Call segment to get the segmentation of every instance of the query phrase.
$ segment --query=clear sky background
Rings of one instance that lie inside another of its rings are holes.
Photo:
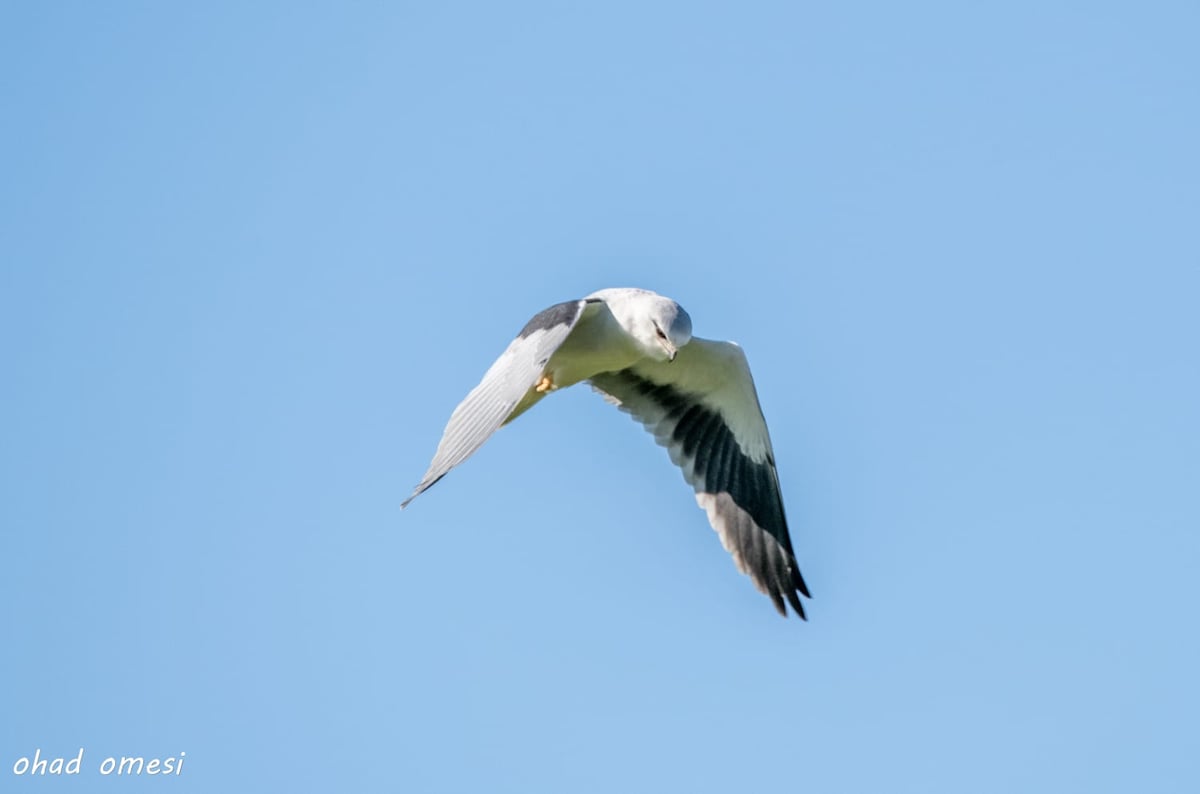
[[[1197,791],[1200,787],[1200,319],[1200,8],[1189,2],[169,4],[7,3],[0,13],[0,523],[0,790],[660,792]],[[401,513],[398,506],[425,469],[449,413],[533,312],[606,286],[644,286],[679,300],[703,337],[738,340],[748,353],[771,429],[798,559],[814,594],[808,623],[782,619],[730,562],[679,474],[641,428],[582,387],[553,396]],[[105,756],[175,757],[184,752],[183,773],[172,781],[112,783],[96,771]],[[80,776],[57,784],[13,776],[12,764],[35,751],[86,755]]]

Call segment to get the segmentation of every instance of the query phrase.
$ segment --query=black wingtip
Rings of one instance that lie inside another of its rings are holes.
[[[796,614],[803,620],[807,621],[807,617],[798,593],[808,598],[812,598],[809,590],[795,562],[793,557],[789,565],[791,588],[788,593],[789,600]]]
[[[790,590],[786,593],[788,601],[796,615],[802,620],[807,621],[807,617],[797,592],[793,590]]]
[[[798,569],[793,566],[792,569],[792,581],[794,588],[807,598],[812,598],[807,586]]]
[[[446,474],[442,474],[430,482],[423,482],[417,486],[409,497],[401,503],[401,510],[405,509],[412,501],[441,480]]]

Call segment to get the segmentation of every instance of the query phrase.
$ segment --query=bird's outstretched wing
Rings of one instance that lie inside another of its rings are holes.
[[[472,454],[498,429],[512,418],[516,407],[537,383],[548,360],[575,328],[588,305],[597,301],[577,300],[554,305],[534,316],[487,371],[482,380],[456,408],[449,420],[428,471],[402,506],[407,506],[411,501]]]
[[[671,458],[695,490],[697,500],[739,569],[749,576],[759,590],[771,598],[780,614],[786,615],[785,599],[799,617],[806,617],[798,594],[810,595],[797,566],[790,541],[772,449],[746,357],[737,344],[694,338],[679,350],[675,362],[644,361],[619,372],[599,374],[590,379],[593,387],[644,425],[669,452]]]

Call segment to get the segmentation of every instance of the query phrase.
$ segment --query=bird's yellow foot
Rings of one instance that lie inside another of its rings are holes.
[[[538,393],[544,393],[553,388],[553,382],[549,376],[543,376],[538,382],[535,387],[535,391]]]

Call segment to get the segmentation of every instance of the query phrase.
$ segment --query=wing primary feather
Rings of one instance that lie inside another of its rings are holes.
[[[445,474],[475,453],[510,417],[519,404],[541,376],[545,364],[579,323],[588,301],[579,300],[557,304],[535,315],[489,368],[478,385],[461,401],[450,417],[426,474],[402,506],[406,506],[415,498],[441,479]]]
[[[695,491],[696,497],[738,567],[784,616],[790,610],[803,619],[807,619],[800,596],[811,597],[794,558],[768,434],[743,352],[736,345],[692,338],[672,364],[643,362],[620,372],[600,374],[592,378],[592,385],[611,402],[640,421],[665,448]]]

